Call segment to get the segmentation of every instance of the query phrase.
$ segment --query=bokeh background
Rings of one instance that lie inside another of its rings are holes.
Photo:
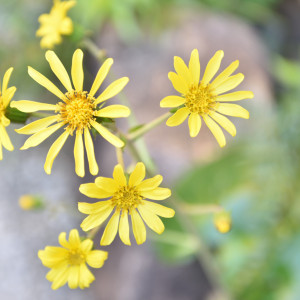
[[[132,124],[145,123],[165,112],[159,108],[160,99],[174,92],[166,74],[173,69],[173,55],[179,55],[187,62],[192,49],[198,47],[202,68],[217,49],[225,50],[222,69],[233,60],[240,59],[240,71],[246,75],[241,89],[252,90],[256,97],[241,104],[250,111],[250,120],[233,120],[237,127],[237,137],[233,139],[226,135],[229,144],[221,150],[210,133],[203,127],[197,138],[189,139],[187,123],[173,129],[162,125],[144,137],[152,159],[165,179],[164,184],[170,186],[184,213],[171,220],[165,220],[166,230],[161,237],[149,232],[145,245],[128,247],[117,240],[108,248],[109,259],[102,269],[95,270],[96,280],[88,290],[69,290],[66,286],[54,292],[44,277],[47,272],[37,257],[37,251],[48,245],[57,245],[58,233],[78,227],[84,217],[76,209],[78,201],[88,201],[78,190],[79,184],[94,181],[93,177],[88,175],[82,180],[75,175],[71,140],[55,160],[52,176],[44,174],[43,166],[47,151],[55,137],[49,139],[38,147],[23,151],[18,150],[26,138],[13,132],[21,125],[11,125],[8,131],[15,147],[15,152],[4,151],[4,159],[0,163],[0,236],[0,299],[49,299],[152,300],[219,300],[223,299],[248,300],[298,300],[300,292],[300,159],[300,61],[300,1],[288,0],[77,0],[77,4],[69,13],[75,25],[75,33],[54,49],[66,67],[70,68],[72,54],[85,33],[116,60],[112,71],[117,77],[130,76],[130,82],[125,91],[136,118],[131,120]],[[55,81],[35,34],[38,27],[38,15],[50,11],[51,1],[18,0],[0,0],[0,77],[12,65],[14,70],[10,84],[18,87],[14,100],[25,99],[54,102],[54,97],[31,79],[26,72],[28,64]],[[217,204],[232,212],[232,230],[226,234],[219,233],[213,225],[213,214],[200,213],[202,205]],[[101,174],[109,177],[116,162],[113,148],[98,137],[96,144],[96,154]],[[32,193],[43,198],[44,208],[37,211],[23,211],[18,204],[19,196]],[[85,50],[85,84],[88,89],[100,64]]]

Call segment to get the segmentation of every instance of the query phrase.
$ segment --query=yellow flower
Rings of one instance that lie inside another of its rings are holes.
[[[232,63],[211,82],[211,81],[219,69],[224,52],[219,49],[208,63],[201,81],[200,80],[200,66],[198,50],[194,49],[191,54],[188,67],[180,57],[174,56],[174,67],[176,72],[170,72],[168,76],[174,87],[182,96],[168,96],[161,100],[160,107],[180,107],[168,120],[166,124],[171,127],[181,125],[189,115],[188,124],[191,137],[196,137],[201,129],[201,117],[213,134],[221,147],[225,146],[226,142],[224,134],[219,125],[220,125],[233,136],[237,135],[235,125],[224,115],[249,119],[249,112],[241,106],[226,102],[242,100],[248,98],[253,98],[254,94],[250,91],[240,91],[224,94],[238,86],[244,80],[244,75],[240,73],[230,76],[237,68],[239,64],[238,60]]]
[[[221,233],[226,233],[230,231],[232,226],[232,221],[230,213],[226,211],[222,211],[214,214],[214,224],[217,230]]]
[[[10,151],[14,151],[14,148],[9,137],[5,128],[5,127],[9,126],[10,122],[10,120],[5,116],[6,110],[9,104],[9,103],[14,95],[16,90],[16,87],[9,87],[8,89],[8,84],[13,68],[9,68],[5,73],[2,84],[2,90],[1,87],[1,81],[0,84],[0,160],[2,160],[3,156],[2,150],[2,146],[6,149]]]
[[[146,238],[146,230],[144,222],[156,233],[161,234],[164,230],[164,225],[158,216],[169,218],[173,217],[175,213],[173,209],[161,205],[144,199],[147,198],[154,200],[163,200],[167,198],[171,195],[170,189],[159,187],[163,179],[162,175],[157,175],[152,178],[144,180],[145,174],[145,168],[144,164],[140,162],[136,166],[129,178],[128,183],[121,165],[114,166],[113,178],[100,177],[96,178],[95,183],[82,184],[79,189],[81,193],[89,197],[101,199],[111,197],[111,199],[92,204],[88,203],[78,203],[79,212],[90,215],[84,219],[81,225],[83,230],[87,231],[99,226],[109,217],[113,210],[115,210],[105,229],[100,242],[101,245],[108,245],[112,243],[118,231],[120,238],[124,244],[130,245],[128,214],[131,216],[132,228],[137,244],[141,244],[145,242]]]
[[[68,10],[72,8],[76,3],[76,1],[66,1],[60,2],[60,0],[54,0],[53,5],[49,14],[43,14],[39,17],[40,27],[36,32],[36,36],[42,37],[40,44],[41,48],[52,49],[55,44],[60,44],[62,41],[61,35],[70,35],[73,31],[73,24],[71,19],[67,15]]]
[[[12,101],[11,106],[28,113],[34,112],[42,110],[55,112],[55,114],[41,119],[31,123],[15,131],[21,134],[33,135],[27,139],[21,150],[24,150],[38,145],[63,126],[65,126],[64,131],[53,144],[49,150],[44,167],[46,173],[50,175],[53,162],[69,136],[76,130],[76,135],[74,148],[75,168],[77,175],[83,177],[85,173],[84,166],[84,151],[83,136],[89,164],[90,173],[94,175],[98,174],[98,166],[95,159],[94,148],[92,138],[89,129],[93,128],[104,138],[116,147],[124,147],[124,142],[110,132],[107,128],[100,124],[102,118],[115,118],[126,117],[130,114],[130,110],[126,106],[120,105],[111,105],[100,109],[97,105],[117,95],[127,84],[129,79],[125,77],[119,79],[110,84],[96,99],[94,96],[107,75],[113,62],[111,58],[107,59],[100,68],[92,86],[90,92],[84,91],[83,86],[84,75],[82,66],[83,52],[78,48],[74,53],[73,57],[71,74],[75,89],[73,89],[68,73],[59,59],[53,51],[46,51],[46,57],[52,70],[67,90],[65,94],[60,91],[51,81],[34,69],[29,66],[28,71],[29,75],[36,81],[62,100],[55,105],[26,100],[16,101]],[[99,122],[95,121],[98,117]]]
[[[107,251],[96,250],[92,250],[93,242],[91,239],[86,239],[81,241],[77,229],[72,229],[69,234],[69,241],[66,240],[66,233],[64,232],[60,233],[58,240],[62,247],[47,246],[45,249],[38,252],[38,257],[42,260],[43,265],[51,269],[47,274],[46,277],[52,284],[52,289],[56,290],[64,285],[68,282],[69,287],[73,289],[80,287],[81,289],[88,288],[95,279],[94,275],[91,273],[86,264],[94,268],[101,268],[108,256]]]

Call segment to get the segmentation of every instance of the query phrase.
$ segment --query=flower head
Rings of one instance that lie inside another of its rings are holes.
[[[54,0],[53,5],[49,14],[43,14],[39,17],[40,27],[35,34],[39,37],[42,37],[40,44],[41,48],[52,49],[55,44],[60,44],[62,41],[61,35],[70,35],[73,31],[73,24],[71,19],[67,15],[68,10],[72,8],[76,3],[76,1],[65,1],[61,2],[60,0]]]
[[[238,105],[224,102],[236,101],[254,97],[252,91],[240,91],[224,94],[238,86],[244,80],[244,75],[240,73],[232,75],[239,65],[239,61],[234,61],[211,82],[219,69],[224,54],[222,50],[217,51],[208,63],[203,76],[200,81],[200,66],[198,50],[194,49],[191,54],[188,67],[180,57],[174,57],[174,62],[175,72],[170,72],[168,76],[174,87],[182,96],[168,96],[161,100],[160,107],[178,107],[179,109],[168,119],[166,124],[171,127],[181,125],[189,115],[188,124],[191,137],[196,137],[201,129],[202,118],[215,137],[221,147],[225,146],[226,142],[224,134],[220,127],[221,126],[233,136],[237,135],[235,125],[224,115],[249,119],[249,112],[245,109]]]
[[[101,108],[98,105],[118,94],[130,80],[126,77],[120,78],[108,86],[98,97],[94,97],[100,86],[107,75],[113,62],[111,58],[107,59],[100,68],[92,86],[89,92],[83,90],[84,75],[82,65],[83,53],[79,48],[74,52],[71,72],[74,89],[72,85],[68,73],[59,59],[53,51],[46,51],[46,57],[52,70],[67,90],[65,94],[60,90],[47,78],[29,66],[28,72],[31,77],[41,85],[57,96],[61,100],[55,105],[26,100],[16,101],[11,102],[11,107],[14,107],[24,112],[34,112],[42,110],[55,112],[55,114],[41,119],[31,123],[16,131],[21,134],[33,135],[27,139],[21,150],[24,150],[38,145],[59,129],[64,127],[64,131],[53,144],[49,150],[44,167],[46,173],[50,175],[53,162],[69,136],[75,131],[75,143],[74,147],[75,169],[77,175],[83,177],[85,173],[84,166],[84,151],[83,136],[89,164],[90,173],[94,175],[98,174],[98,166],[95,159],[94,148],[92,138],[89,129],[93,128],[104,138],[116,147],[123,147],[124,142],[117,137],[101,124],[101,118],[115,118],[126,117],[130,114],[130,110],[126,106],[120,105],[112,105]]]
[[[43,265],[51,269],[47,274],[46,277],[52,284],[52,289],[56,290],[64,285],[68,282],[69,287],[72,289],[79,287],[82,289],[89,287],[91,282],[93,282],[95,278],[88,268],[86,264],[94,268],[101,268],[108,256],[107,251],[96,250],[92,250],[93,242],[91,239],[80,240],[79,234],[76,229],[72,229],[69,234],[69,241],[66,240],[66,233],[64,232],[60,233],[58,240],[62,247],[47,246],[45,249],[38,252],[38,257],[42,260]]]
[[[146,198],[153,200],[163,200],[167,198],[171,195],[170,189],[159,187],[163,179],[162,175],[157,175],[152,178],[144,180],[145,174],[145,167],[143,163],[138,163],[130,176],[128,182],[121,165],[117,165],[114,169],[113,178],[100,177],[96,178],[95,183],[81,184],[79,191],[88,197],[101,199],[110,197],[110,199],[105,201],[100,201],[93,204],[87,203],[78,203],[79,212],[90,215],[85,218],[81,225],[84,232],[99,226],[113,213],[105,229],[100,242],[101,245],[108,245],[112,243],[118,231],[120,238],[124,244],[130,245],[128,215],[131,215],[132,228],[137,244],[141,244],[145,242],[146,238],[146,230],[144,222],[156,233],[161,234],[164,230],[164,225],[158,216],[169,218],[173,217],[175,213],[173,209],[161,205],[145,199]]]
[[[0,159],[1,161],[3,157],[2,146],[6,149],[12,152],[14,148],[9,137],[5,128],[10,125],[10,121],[5,115],[6,111],[9,104],[16,91],[16,87],[8,87],[9,80],[12,72],[14,68],[9,68],[5,73],[2,84],[2,90],[1,87],[1,81],[0,84]]]

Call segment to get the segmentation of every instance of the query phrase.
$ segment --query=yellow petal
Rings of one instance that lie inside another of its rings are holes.
[[[172,209],[156,203],[150,201],[142,200],[142,204],[149,210],[150,210],[155,214],[165,218],[171,218],[175,215],[175,211]]]
[[[122,211],[122,212],[119,225],[119,234],[121,241],[125,244],[130,246],[131,244],[130,239],[129,228],[128,215],[128,211],[126,210],[124,211]]]
[[[90,121],[91,124],[97,131],[101,136],[113,145],[118,148],[120,148],[124,146],[124,142],[116,136],[113,134],[106,128],[100,124],[94,121]]]
[[[113,177],[116,182],[121,186],[123,186],[127,185],[127,180],[125,176],[124,171],[121,165],[119,164],[115,166],[113,173]]]
[[[72,60],[72,68],[71,70],[72,80],[76,91],[81,91],[83,90],[83,86],[84,76],[82,63],[83,59],[83,54],[82,50],[78,49],[74,52]]]
[[[51,146],[48,152],[44,166],[44,169],[47,174],[50,176],[53,163],[59,152],[63,146],[69,135],[70,134],[66,131],[64,131]]]
[[[93,241],[91,239],[87,238],[88,239],[83,240],[80,245],[79,247],[81,251],[82,251],[86,254],[90,252],[92,250],[93,246]]]
[[[76,289],[78,287],[79,283],[79,273],[80,275],[79,269],[79,265],[72,265],[69,267],[68,284],[69,288],[72,289]]]
[[[45,56],[46,56],[47,61],[48,61],[51,68],[54,73],[61,82],[63,85],[69,92],[73,90],[71,82],[68,74],[65,68],[60,60],[54,52],[49,50],[50,51],[47,51]]]
[[[80,226],[84,231],[88,231],[94,228],[99,226],[108,218],[112,211],[114,207],[112,206],[110,206],[108,207],[99,213],[90,215],[84,219]]]
[[[113,97],[122,91],[129,81],[129,78],[127,77],[123,77],[119,79],[110,84],[99,96],[96,100],[94,104],[98,104]]]
[[[80,242],[80,237],[77,229],[72,229],[69,234],[69,242],[71,247],[77,248],[80,246],[81,240]]]
[[[103,266],[105,261],[108,257],[108,252],[99,250],[94,250],[89,252],[86,258],[87,263],[92,267],[95,268],[100,268]]]
[[[57,106],[52,104],[42,103],[33,101],[25,100],[21,100],[19,101],[13,101],[11,102],[11,106],[12,108],[16,108],[21,111],[24,112],[28,113],[35,112],[41,110],[48,110],[55,111],[57,108]]]
[[[113,241],[114,240],[118,230],[119,221],[120,215],[120,211],[115,211],[115,212],[109,221],[105,229],[100,242],[100,245],[105,246],[110,245]]]
[[[160,107],[177,107],[183,105],[185,102],[185,98],[178,96],[168,96],[164,98],[163,98],[160,103]]]
[[[219,69],[220,67],[221,62],[224,55],[224,51],[220,50],[215,53],[215,54],[210,60],[207,65],[206,69],[201,82],[203,85],[207,85],[215,75]]]
[[[130,213],[131,213],[132,228],[133,230],[134,236],[138,245],[142,244],[145,242],[146,238],[146,229],[144,223],[141,218],[138,212],[134,209],[132,209]]]
[[[217,106],[216,110],[221,113],[229,116],[238,117],[242,118],[249,119],[249,112],[245,109],[239,105],[235,104],[225,103],[221,103]]]
[[[188,123],[189,125],[190,136],[192,137],[196,137],[198,134],[201,128],[201,119],[198,113],[191,113],[189,117]]]
[[[188,108],[184,107],[178,110],[167,120],[166,125],[172,127],[177,126],[181,124],[185,121],[188,116],[190,112]]]
[[[20,149],[23,150],[27,149],[31,147],[34,147],[40,144],[52,134],[64,125],[65,124],[61,122],[39,131],[27,139],[24,144]]]
[[[88,183],[86,184],[81,184],[79,188],[79,191],[83,194],[87,196],[87,197],[100,199],[109,197],[113,195],[113,193],[109,192],[107,192],[101,189],[94,183]]]
[[[66,238],[66,232],[61,232],[59,235],[59,236],[58,240],[61,246],[65,248],[69,249],[70,245]]]
[[[16,129],[15,131],[20,134],[26,134],[28,135],[33,134],[39,131],[44,129],[50,125],[58,120],[58,116],[57,115],[53,115],[55,116],[52,116],[40,119],[29,124],[19,129]]]
[[[137,187],[139,191],[147,191],[152,190],[159,186],[163,180],[163,177],[161,175],[157,175],[153,177],[145,180],[140,183]]]
[[[142,162],[138,162],[135,167],[135,168],[131,174],[129,178],[129,185],[132,186],[136,186],[142,182],[145,177],[146,173],[145,166]]]
[[[157,233],[160,234],[164,231],[165,228],[163,223],[159,217],[150,210],[148,210],[145,206],[141,205],[139,205],[138,208],[139,211],[143,220],[144,220],[148,227]]]
[[[5,149],[7,149],[9,151],[13,151],[14,149],[14,148],[9,137],[5,128],[5,127],[0,124],[0,139],[1,143]]]
[[[233,89],[239,85],[243,80],[244,79],[244,75],[241,73],[239,73],[230,77],[219,85],[218,87],[214,89],[214,93],[219,94],[221,94],[228,91]]]
[[[203,118],[207,126],[213,134],[215,137],[220,146],[220,147],[224,147],[226,144],[226,142],[224,134],[219,126],[219,125],[208,116],[204,115]]]
[[[217,113],[218,112],[212,112],[209,114],[211,118],[215,120],[220,125],[228,132],[233,136],[237,135],[236,134],[236,128],[235,126],[229,119],[222,115]]]
[[[88,288],[90,285],[95,279],[94,275],[91,272],[87,267],[85,263],[84,264],[80,264],[80,272],[79,285],[81,289],[86,288]]]
[[[171,196],[171,190],[167,188],[164,188],[158,187],[152,190],[145,191],[141,191],[141,195],[146,198],[154,200],[163,200]]]
[[[2,91],[2,95],[4,94],[7,89],[8,84],[12,73],[13,72],[13,68],[12,67],[8,69],[5,73],[3,78]],[[1,86],[0,84],[0,88],[1,90]]]
[[[184,62],[180,57],[176,56],[174,58],[174,66],[175,70],[177,73],[179,75],[185,80],[187,85],[189,86],[192,82],[192,77],[190,72],[188,68]]]
[[[168,75],[168,77],[172,84],[175,90],[182,94],[186,94],[188,91],[188,86],[184,79],[179,75],[173,72],[169,72]]]
[[[219,86],[221,84],[226,80],[227,80],[230,75],[237,69],[239,65],[239,61],[237,60],[232,63],[222,72],[217,76],[211,84],[211,88],[215,88]]]
[[[3,106],[6,108],[13,97],[16,91],[16,87],[11,87],[7,89],[6,90],[3,94],[2,96]]]
[[[64,268],[58,275],[57,275],[53,281],[51,288],[54,290],[55,290],[65,285],[68,280],[69,272],[69,268],[65,267]]]
[[[117,183],[114,179],[105,177],[97,177],[95,180],[95,185],[96,183],[97,187],[109,193],[115,193],[118,189],[119,187]]]
[[[200,84],[199,83],[200,77],[200,65],[199,54],[197,49],[194,49],[191,54],[189,64],[189,69],[192,76],[193,83],[196,85]]]
[[[119,118],[128,117],[130,114],[130,109],[127,107],[123,105],[112,105],[105,107],[102,109],[101,109],[95,113],[95,116],[101,117],[114,118]]]
[[[0,140],[0,160],[4,159],[3,158],[3,152],[2,148],[1,137]]]
[[[62,273],[68,268],[67,264],[64,264],[56,268],[52,269],[47,273],[46,278],[48,280],[51,282],[52,282],[57,278],[55,277],[60,276],[61,272]]]
[[[76,131],[76,135],[74,149],[75,168],[75,171],[78,176],[83,177],[84,177],[85,173],[84,164],[84,149],[82,136],[82,132],[78,131]]]
[[[84,137],[85,145],[87,153],[88,160],[89,164],[89,169],[91,174],[93,175],[97,175],[99,171],[98,165],[95,158],[95,155],[93,141],[88,128],[85,128],[84,131]]]
[[[34,69],[30,67],[28,67],[28,74],[37,82],[48,90],[59,98],[64,100],[65,96],[52,82],[43,75]]]
[[[105,61],[102,65],[97,74],[90,91],[89,95],[92,97],[93,97],[100,87],[107,75],[113,63],[113,59],[111,58],[109,58],[105,60]]]
[[[247,98],[252,99],[254,96],[253,92],[249,91],[238,91],[236,92],[220,95],[219,94],[216,98],[217,101],[225,102],[230,101],[237,101],[247,99]]]
[[[107,207],[112,206],[112,204],[111,200],[107,200],[105,201],[100,201],[95,203],[91,203],[79,202],[78,205],[78,209],[81,213],[88,214],[96,214],[106,209]]]

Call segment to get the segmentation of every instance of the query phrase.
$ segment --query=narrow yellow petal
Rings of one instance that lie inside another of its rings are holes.
[[[82,251],[86,254],[92,250],[93,246],[93,241],[90,239],[88,238],[86,239],[81,242],[79,247],[81,251]]]
[[[175,70],[179,76],[180,75],[183,78],[188,86],[192,83],[192,77],[190,71],[182,59],[181,57],[175,56],[174,59],[174,66]]]
[[[241,73],[239,73],[230,77],[219,85],[218,87],[214,89],[214,93],[218,94],[222,94],[222,93],[226,92],[235,88],[243,81],[244,77],[245,76]]]
[[[102,109],[98,110],[95,114],[95,116],[101,117],[114,118],[119,118],[128,117],[130,114],[130,109],[127,107],[123,105],[112,105],[105,107]]]
[[[66,238],[66,232],[61,232],[59,235],[58,240],[60,245],[65,248],[69,249],[70,245]]]
[[[9,151],[13,151],[14,149],[14,148],[9,137],[5,128],[1,123],[0,125],[0,139],[1,143],[5,149],[7,149]]]
[[[98,104],[113,97],[122,91],[129,81],[129,78],[127,77],[123,77],[119,79],[110,84],[99,96],[96,100],[94,104]]]
[[[84,148],[82,136],[82,132],[78,131],[76,131],[76,135],[74,149],[74,150],[75,170],[76,174],[81,177],[84,177],[85,173],[84,164]]]
[[[146,198],[154,200],[164,200],[169,197],[171,196],[171,190],[167,188],[164,188],[158,187],[152,190],[145,191],[141,191],[141,195]]]
[[[54,291],[55,290],[65,285],[68,280],[69,272],[69,268],[65,267],[63,271],[62,271],[56,276],[54,281],[53,282],[51,287]]]
[[[178,96],[168,96],[164,98],[160,101],[160,107],[177,107],[183,105],[185,102],[185,98]]]
[[[104,201],[100,201],[95,203],[91,203],[79,202],[78,205],[78,209],[81,213],[88,214],[95,214],[99,213],[107,208],[107,207],[112,206],[112,204],[111,200],[108,200]]]
[[[237,69],[239,65],[239,61],[237,60],[232,63],[222,72],[217,76],[211,84],[211,88],[215,88],[219,86],[221,84],[226,80],[227,80],[230,75]]]
[[[181,124],[185,121],[188,116],[190,112],[188,108],[184,107],[178,110],[167,120],[166,125],[170,127],[172,127],[177,126]]]
[[[126,245],[131,245],[130,239],[129,226],[128,215],[128,211],[126,210],[124,211],[122,211],[122,212],[119,225],[119,235],[122,242]]]
[[[159,186],[163,180],[163,177],[161,175],[157,175],[153,177],[145,180],[143,181],[138,185],[137,186],[138,190],[143,191],[147,191],[152,190]]]
[[[165,228],[163,223],[159,217],[150,210],[149,210],[143,205],[139,205],[138,207],[139,213],[140,213],[143,220],[144,220],[148,227],[154,231],[159,234],[162,234]]]
[[[51,68],[54,73],[61,82],[63,85],[69,92],[73,90],[71,82],[68,74],[65,68],[60,60],[54,52],[49,50],[46,53],[46,60],[48,61]]]
[[[10,120],[4,115],[3,114],[1,120],[0,124],[1,124],[5,127],[9,126],[10,124]]]
[[[175,90],[182,94],[186,94],[188,91],[188,86],[184,79],[179,75],[173,72],[169,72],[168,75],[168,77],[172,84]]]
[[[49,110],[54,111],[58,108],[57,107],[56,105],[43,103],[27,100],[21,100],[17,101],[13,101],[11,102],[11,106],[12,108],[16,108],[21,111],[24,112],[28,113],[35,112],[41,110]]]
[[[199,83],[200,77],[200,65],[199,54],[197,49],[194,49],[191,54],[189,64],[189,69],[192,76],[193,83],[196,85],[200,84]]]
[[[80,237],[77,229],[72,229],[69,234],[69,242],[71,247],[77,248],[80,246],[81,240],[80,242]]]
[[[20,134],[26,134],[28,135],[33,134],[39,131],[44,129],[50,125],[58,120],[58,116],[57,115],[53,115],[55,116],[52,116],[40,119],[29,124],[19,129],[16,129],[15,131]]]
[[[82,50],[78,49],[74,52],[72,60],[72,68],[71,70],[72,80],[76,91],[81,91],[83,90],[83,86],[84,76],[82,63],[83,59],[83,54]]]
[[[104,264],[105,261],[108,257],[108,252],[100,250],[94,250],[89,252],[86,258],[87,263],[92,267],[95,268],[101,268]]]
[[[134,235],[134,236],[138,245],[143,244],[146,240],[146,229],[144,223],[141,218],[138,212],[134,209],[133,208],[130,212],[131,215],[132,227]]]
[[[25,150],[31,147],[34,147],[40,144],[41,143],[56,131],[64,125],[64,124],[65,123],[61,122],[41,130],[42,131],[39,131],[27,139],[24,144],[20,149],[23,150]]]
[[[120,211],[115,211],[115,212],[109,221],[103,233],[100,243],[101,246],[106,246],[111,244],[115,238],[116,234],[117,234],[120,216]]]
[[[4,159],[3,158],[3,152],[2,148],[1,137],[0,140],[0,160]]]
[[[6,108],[13,97],[16,91],[16,87],[11,87],[7,89],[6,90],[2,95],[3,106]]]
[[[220,146],[220,147],[224,147],[226,144],[226,142],[224,134],[218,124],[214,121],[208,116],[204,115],[203,118],[207,126],[213,134],[215,137]]]
[[[142,204],[149,210],[150,210],[155,214],[162,217],[167,218],[171,218],[175,215],[175,211],[172,209],[156,203],[149,201],[145,200],[141,200]]]
[[[79,188],[79,191],[86,196],[92,198],[102,199],[105,198],[112,196],[113,194],[112,192],[108,192],[101,189],[94,183],[88,183],[84,184],[81,184]]]
[[[97,74],[90,91],[89,95],[93,97],[96,93],[100,87],[107,75],[113,63],[113,59],[111,58],[109,58],[105,60],[105,61],[102,65]]]
[[[198,134],[201,128],[201,119],[198,113],[191,113],[189,117],[188,124],[189,124],[189,128],[190,136],[192,137],[196,137]]]
[[[79,270],[79,265],[72,265],[69,267],[68,284],[69,288],[72,289],[76,289],[78,287],[79,283],[79,274],[80,274]]]
[[[48,152],[44,166],[44,169],[47,174],[50,176],[53,163],[59,152],[63,146],[69,135],[70,134],[66,131],[64,131],[51,146]]]
[[[84,131],[84,137],[85,145],[87,153],[88,160],[89,164],[89,169],[91,174],[93,175],[97,175],[99,171],[98,165],[95,158],[94,146],[93,141],[88,128],[85,128]]]
[[[236,91],[238,92],[227,93],[229,94],[218,95],[216,98],[217,101],[225,102],[230,101],[237,101],[247,99],[252,99],[254,96],[253,92],[249,91]]]
[[[113,145],[118,148],[120,148],[124,146],[124,142],[116,136],[113,134],[106,128],[100,124],[94,121],[90,121],[91,124],[97,131],[101,136]]]
[[[216,112],[212,112],[209,114],[211,118],[215,120],[220,125],[228,132],[233,136],[237,135],[236,134],[236,128],[234,124],[226,117]]]
[[[220,113],[230,116],[243,118],[245,119],[249,119],[249,112],[245,109],[239,105],[235,104],[227,103],[221,103],[217,106],[216,110]]]
[[[5,73],[3,78],[2,91],[2,95],[4,94],[7,89],[8,84],[12,73],[13,72],[13,68],[12,67],[8,69]],[[0,88],[1,90],[1,85]]]
[[[95,185],[96,183],[97,187],[109,193],[115,193],[118,189],[119,187],[117,183],[114,179],[105,177],[97,177],[95,180]]]
[[[81,289],[85,288],[89,288],[90,285],[95,279],[94,275],[91,272],[86,265],[87,264],[80,264],[80,272],[79,285]]]
[[[65,97],[65,96],[52,82],[43,75],[31,67],[29,65],[28,69],[28,73],[32,78],[33,79],[48,90],[59,98],[62,99],[66,98]]]
[[[138,162],[135,167],[135,168],[131,174],[129,178],[129,186],[136,186],[142,182],[145,177],[146,173],[145,165],[141,162]]]
[[[207,65],[201,82],[203,85],[207,85],[215,75],[219,69],[220,67],[221,62],[224,55],[224,51],[220,50],[215,53],[215,54],[210,60]]]
[[[113,177],[116,182],[121,186],[123,186],[127,185],[127,180],[125,176],[124,171],[121,165],[119,164],[115,166],[113,173]]]

